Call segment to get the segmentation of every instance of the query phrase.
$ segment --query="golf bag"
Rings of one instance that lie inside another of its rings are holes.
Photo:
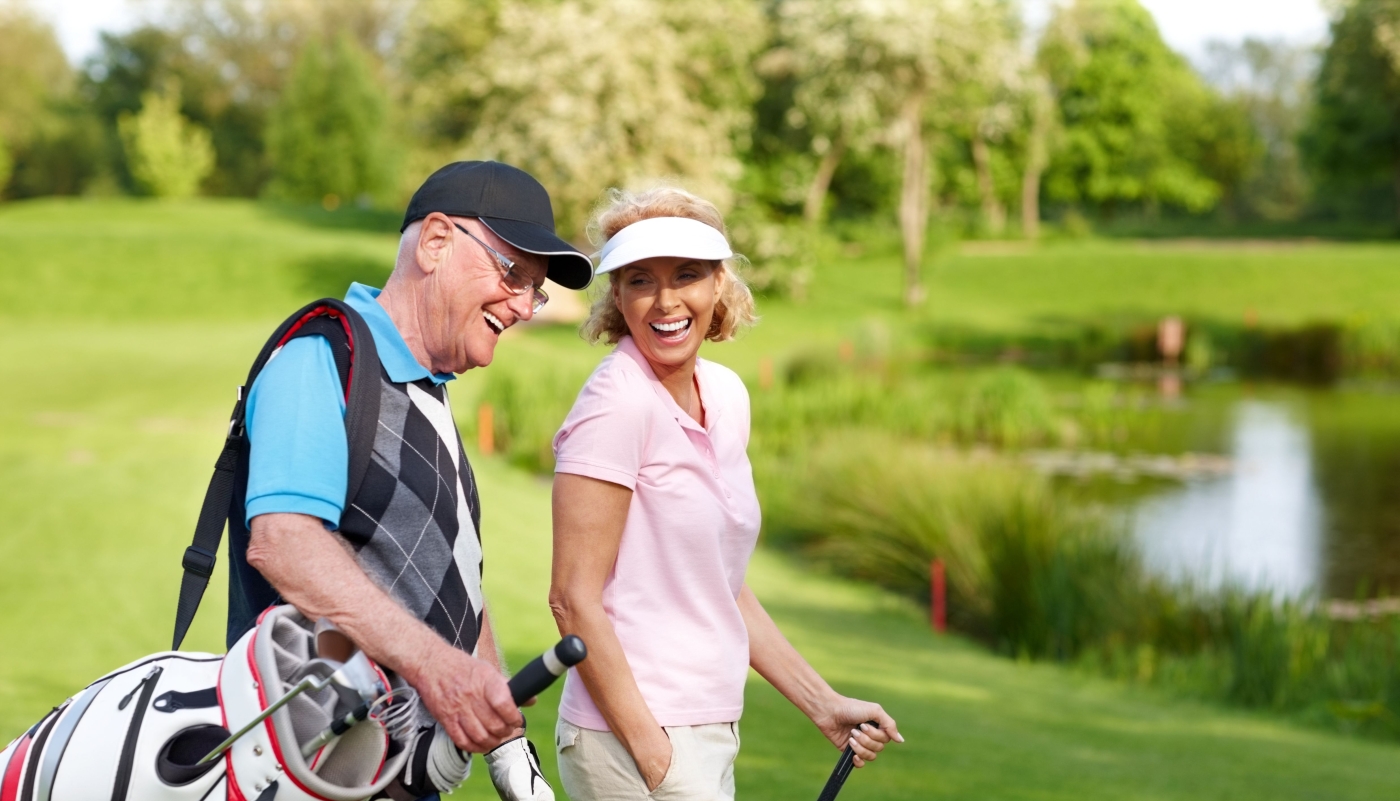
[[[365,659],[381,702],[363,719],[303,756],[304,747],[335,726],[357,700],[333,684],[299,693],[213,760],[200,761],[308,677],[325,679],[343,663],[319,656],[313,626],[290,606],[272,607],[227,655],[169,652],[151,655],[102,677],[50,713],[0,753],[0,799],[7,801],[215,801],[359,801],[379,794],[398,778],[418,747],[411,706],[415,704],[411,691],[391,688],[388,677]]]

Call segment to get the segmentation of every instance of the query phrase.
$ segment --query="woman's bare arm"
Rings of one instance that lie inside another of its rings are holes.
[[[587,645],[589,658],[577,666],[578,673],[610,728],[632,755],[649,790],[655,789],[665,777],[671,761],[671,744],[641,694],[614,629],[601,603],[604,584],[616,561],[633,491],[621,485],[582,476],[560,473],[555,476],[553,490],[553,568],[549,602],[561,634],[577,634]]]
[[[857,767],[874,759],[890,740],[904,742],[897,730],[895,721],[877,704],[841,696],[817,673],[784,636],[749,587],[745,584],[739,597],[739,605],[749,636],[751,666],[812,720],[837,748],[854,747]],[[878,726],[869,726],[865,722],[874,720]]]

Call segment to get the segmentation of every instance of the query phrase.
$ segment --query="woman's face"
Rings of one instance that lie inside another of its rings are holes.
[[[620,267],[619,277],[612,285],[615,301],[637,346],[653,365],[677,367],[694,360],[712,320],[720,292],[723,272],[717,263],[680,257],[654,257]]]

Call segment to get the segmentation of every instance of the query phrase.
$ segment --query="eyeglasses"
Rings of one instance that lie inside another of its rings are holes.
[[[532,313],[538,314],[550,298],[544,290],[534,285],[533,279],[516,269],[518,265],[493,248],[459,224],[454,222],[456,228],[483,247],[495,260],[502,273],[501,282],[513,295],[520,296],[532,291]]]

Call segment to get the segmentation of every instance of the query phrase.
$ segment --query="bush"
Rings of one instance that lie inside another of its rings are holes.
[[[950,613],[956,628],[981,637],[1006,652],[1066,660],[1116,630],[1124,596],[1138,579],[1137,562],[1122,533],[1103,518],[1072,507],[1055,495],[1043,477],[1005,459],[909,444],[867,432],[850,432],[830,439],[788,465],[780,475],[761,473],[768,527],[779,541],[802,544],[834,569],[924,599],[928,597],[931,561],[942,558],[948,574]]]
[[[480,399],[481,404],[491,404],[493,415],[493,434],[496,449],[515,465],[537,473],[551,473],[554,465],[552,441],[587,377],[587,373],[555,364],[544,370],[536,366],[526,370],[532,363],[510,365],[504,362],[491,366]],[[477,433],[474,424],[467,426],[469,436]]]
[[[162,93],[150,92],[143,95],[142,111],[135,115],[123,115],[118,120],[118,128],[131,173],[146,191],[157,197],[183,198],[195,195],[201,182],[211,173],[214,163],[214,153],[209,132],[192,124],[179,113],[179,89],[171,84]]]

